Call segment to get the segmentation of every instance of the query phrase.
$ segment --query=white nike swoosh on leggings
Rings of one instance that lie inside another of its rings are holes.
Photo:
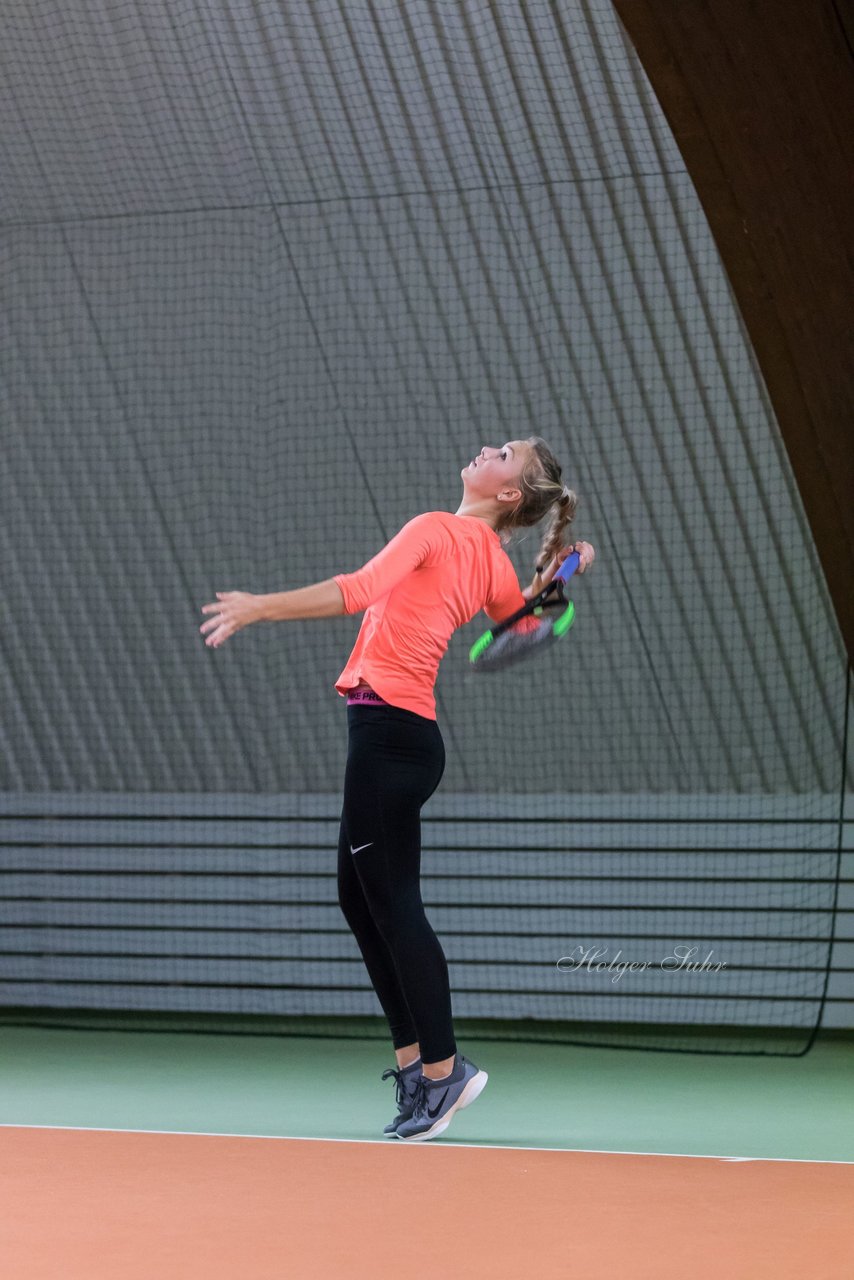
[[[350,848],[351,854],[354,854],[374,843],[375,842],[367,842],[369,843],[354,849],[352,846]]]

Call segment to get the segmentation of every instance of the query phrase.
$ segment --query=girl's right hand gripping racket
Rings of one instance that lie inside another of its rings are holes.
[[[573,623],[575,612],[574,603],[564,596],[564,584],[575,572],[580,562],[579,552],[573,552],[563,561],[552,579],[540,593],[532,598],[518,611],[486,632],[475,642],[470,651],[470,662],[476,672],[492,672],[513,664],[539,652],[565,635]],[[532,615],[540,618],[539,627],[523,632],[513,631],[514,626],[522,619]],[[546,610],[561,611],[555,616],[543,616]]]

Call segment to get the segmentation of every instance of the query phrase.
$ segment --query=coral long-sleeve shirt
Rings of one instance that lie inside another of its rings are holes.
[[[491,621],[500,622],[525,605],[516,572],[495,531],[482,518],[432,510],[413,517],[362,569],[333,577],[343,595],[346,614],[366,611],[352,652],[334,687],[343,696],[363,678],[386,702],[436,720],[434,689],[439,664],[453,632],[484,609]],[[533,615],[519,623],[520,630],[535,629],[540,623]]]

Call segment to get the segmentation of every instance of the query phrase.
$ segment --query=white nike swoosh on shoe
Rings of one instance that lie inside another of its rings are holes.
[[[373,844],[375,842],[368,842],[369,843],[354,849],[351,845],[350,849],[352,855],[367,847]]]

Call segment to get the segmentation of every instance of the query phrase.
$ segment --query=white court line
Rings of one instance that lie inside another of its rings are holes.
[[[11,1128],[95,1132],[150,1134],[162,1136],[197,1136],[282,1141],[336,1142],[404,1147],[417,1146],[421,1149],[430,1146],[435,1149],[432,1142],[410,1143],[403,1142],[397,1143],[390,1139],[364,1139],[330,1138],[302,1135],[282,1135],[138,1129],[121,1129],[87,1126],[39,1125],[22,1123],[0,1122],[0,1128]],[[640,1151],[620,1151],[608,1149],[578,1149],[569,1147],[517,1146],[483,1143],[452,1142],[438,1145],[448,1150],[461,1149],[565,1152],[579,1154],[633,1155],[674,1158],[693,1158],[733,1162],[768,1162],[854,1165],[854,1161],[772,1157],[725,1156],[693,1153],[675,1153]]]

